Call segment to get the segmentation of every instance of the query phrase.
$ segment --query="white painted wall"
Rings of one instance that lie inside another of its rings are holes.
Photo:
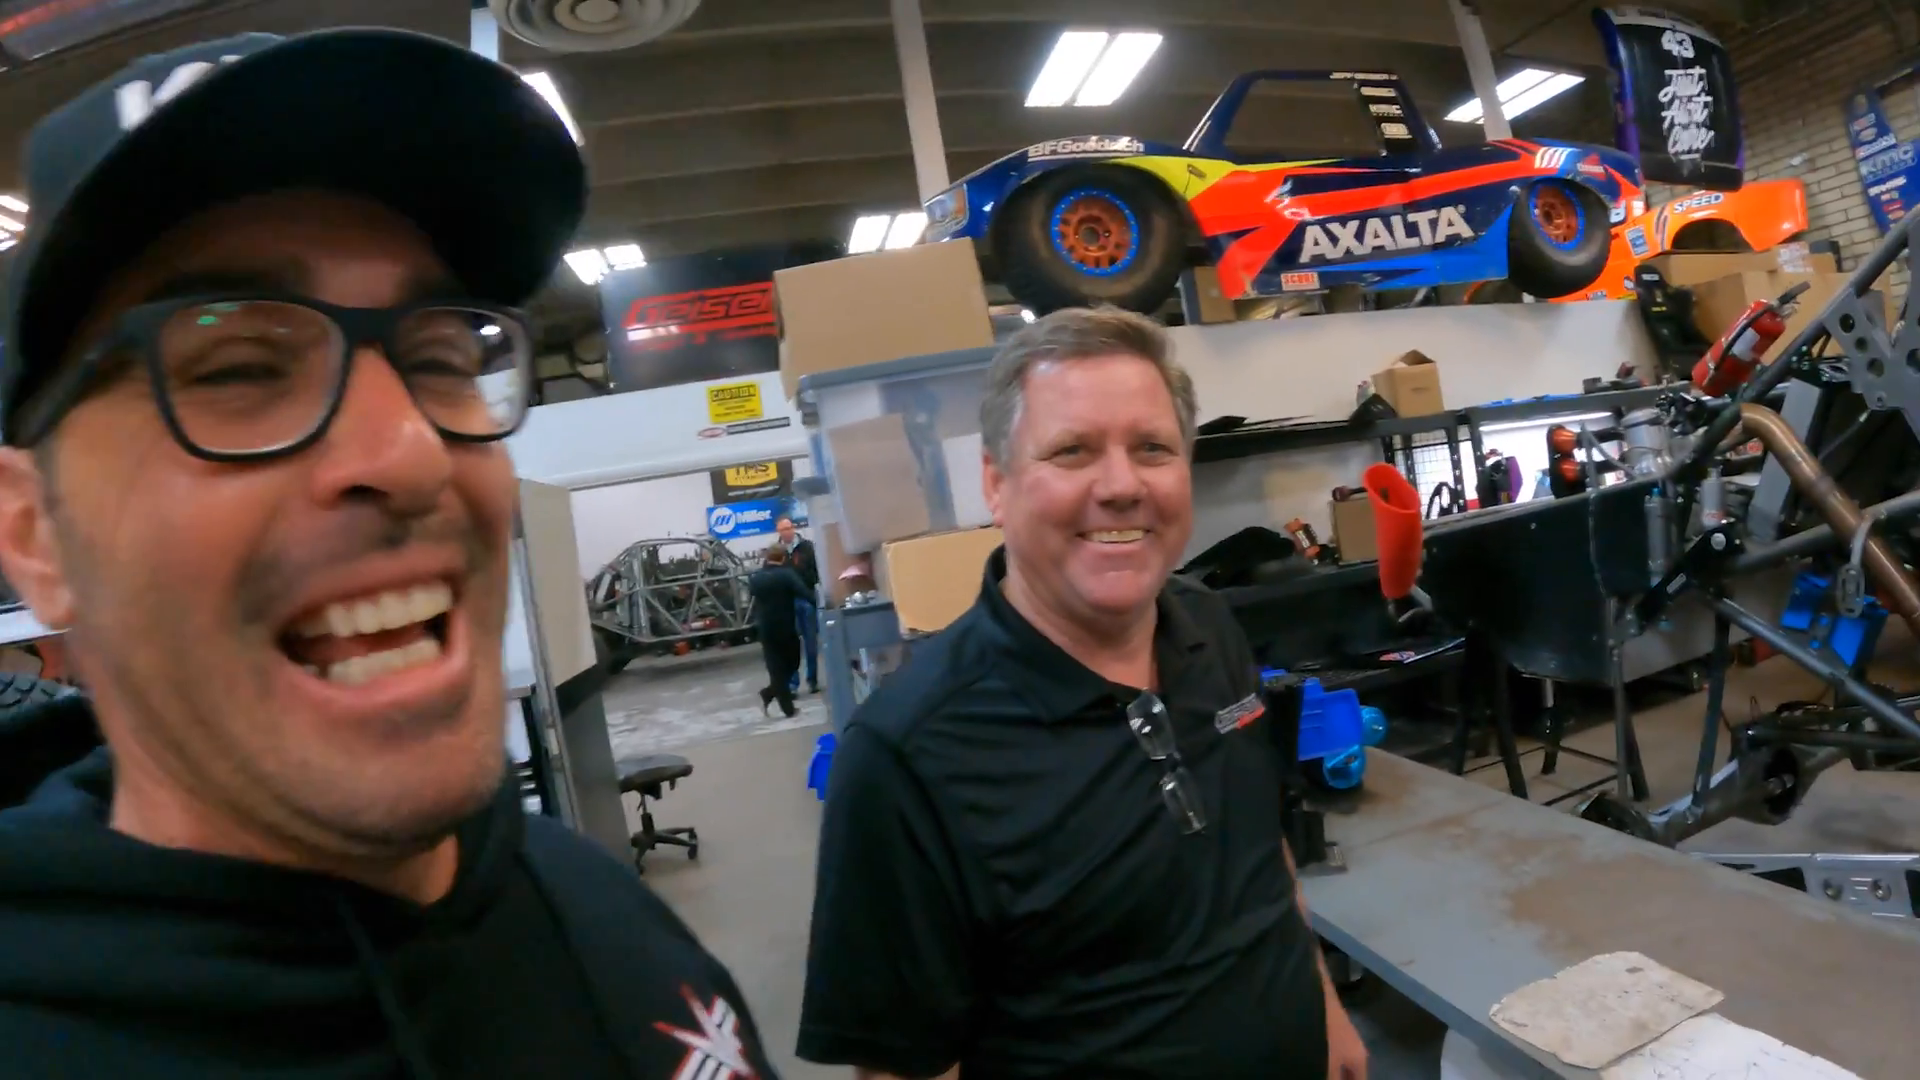
[[[1631,302],[1596,302],[1423,308],[1173,329],[1174,352],[1194,377],[1202,421],[1221,415],[1332,420],[1350,415],[1358,384],[1408,350],[1418,349],[1439,362],[1445,401],[1454,408],[1506,399],[1578,392],[1585,377],[1611,377],[1624,360],[1651,371],[1654,355]],[[573,489],[583,577],[589,575],[624,545],[651,536],[684,535],[704,530],[708,469],[784,457],[798,458],[796,474],[803,476],[808,452],[805,434],[775,375],[758,376],[766,415],[793,417],[789,428],[710,439],[697,437],[709,424],[704,383],[541,406],[508,444],[520,476]],[[1369,445],[1339,447],[1203,466],[1195,472],[1196,527],[1189,555],[1250,524],[1280,529],[1297,516],[1329,535],[1328,492],[1333,486],[1354,485],[1379,452]],[[749,551],[765,545],[749,539]]]
[[[523,428],[506,442],[519,476],[576,490],[643,479],[705,471],[729,465],[808,455],[806,438],[797,413],[788,403],[777,373],[743,378],[707,381],[540,406],[532,410]],[[759,383],[765,417],[791,419],[788,427],[716,438],[701,438],[699,433],[713,426],[708,415],[706,391],[712,385],[749,381]]]
[[[1507,399],[1577,392],[1587,377],[1611,377],[1623,361],[1650,372],[1655,362],[1652,346],[1630,301],[1423,308],[1172,329],[1175,353],[1194,378],[1201,422],[1226,414],[1265,419],[1339,420],[1352,413],[1357,385],[1407,351],[1417,349],[1438,362],[1445,401],[1451,409]],[[1356,486],[1366,466],[1381,459],[1375,444],[1332,447],[1203,465],[1195,469],[1195,527],[1186,558],[1248,525],[1263,525],[1280,532],[1295,516],[1313,525],[1323,539],[1332,537],[1328,495],[1334,486]],[[1518,432],[1491,440],[1503,449],[1540,442],[1545,435]]]
[[[572,491],[572,504],[583,580],[589,578],[624,548],[642,539],[706,535],[707,509],[713,504],[709,472],[703,471]],[[744,556],[761,551],[773,540],[771,534],[727,541],[729,547]],[[802,456],[792,462],[795,479],[812,475],[811,460]],[[801,533],[811,539],[812,528],[802,527]],[[743,460],[726,464],[749,464],[753,461]]]

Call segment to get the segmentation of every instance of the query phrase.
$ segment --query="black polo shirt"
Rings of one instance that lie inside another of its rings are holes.
[[[1314,940],[1294,902],[1294,884],[1282,855],[1280,772],[1265,718],[1243,705],[1258,689],[1256,664],[1224,601],[1195,583],[1171,581],[1158,600],[1157,669],[1182,756],[1199,787],[1208,825],[1199,834],[1184,834],[1158,792],[1163,767],[1149,759],[1128,727],[1123,709],[1139,691],[1114,685],[1071,658],[1014,611],[1000,593],[1005,556],[995,553],[977,604],[880,686],[840,736],[825,810],[799,1056],[920,1079],[960,1064],[962,1080],[1047,1077],[1282,1080],[1325,1076],[1324,1002]]]

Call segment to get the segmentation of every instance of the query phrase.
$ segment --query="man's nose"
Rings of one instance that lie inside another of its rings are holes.
[[[430,512],[452,479],[453,459],[446,442],[416,404],[403,379],[377,348],[357,349],[338,411],[317,450],[321,459],[315,478],[323,502],[355,497],[376,499],[402,515]]]
[[[1104,503],[1130,503],[1139,501],[1145,495],[1145,485],[1137,464],[1126,446],[1117,446],[1107,450],[1101,457],[1095,476],[1095,498]]]

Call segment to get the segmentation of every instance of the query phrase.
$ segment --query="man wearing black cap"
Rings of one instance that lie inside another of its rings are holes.
[[[513,309],[546,280],[584,212],[584,167],[560,119],[510,70],[434,39],[387,31],[340,31],[294,37],[247,36],[148,58],[43,120],[26,145],[32,227],[10,270],[6,350],[0,376],[0,569],[45,624],[67,630],[92,703],[73,697],[0,727],[0,1026],[9,1076],[763,1078],[772,1075],[736,985],[622,862],[548,819],[526,817],[504,768],[501,648],[516,481],[501,442],[525,418],[533,375],[528,327]]]

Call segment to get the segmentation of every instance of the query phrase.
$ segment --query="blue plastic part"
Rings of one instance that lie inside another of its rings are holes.
[[[1327,786],[1335,790],[1350,790],[1359,786],[1363,780],[1366,763],[1365,748],[1356,746],[1321,760],[1319,766],[1322,779]]]
[[[1378,746],[1384,739],[1389,725],[1384,711],[1372,706],[1362,706],[1361,711],[1363,730],[1363,742],[1367,747]]]
[[[1815,652],[1829,651],[1843,665],[1851,669],[1863,658],[1871,659],[1889,612],[1875,599],[1867,598],[1862,614],[1856,617],[1840,617],[1832,606],[1830,577],[1804,571],[1796,578],[1779,623],[1785,629],[1805,632],[1808,636],[1808,646]]]
[[[1318,678],[1309,678],[1302,687],[1299,746],[1299,760],[1306,761],[1329,758],[1364,745],[1364,729],[1357,691],[1348,689],[1324,692]]]
[[[819,736],[816,741],[816,747],[808,766],[807,785],[816,795],[817,800],[824,801],[831,770],[832,760],[837,744],[837,737],[832,733],[826,733]]]

